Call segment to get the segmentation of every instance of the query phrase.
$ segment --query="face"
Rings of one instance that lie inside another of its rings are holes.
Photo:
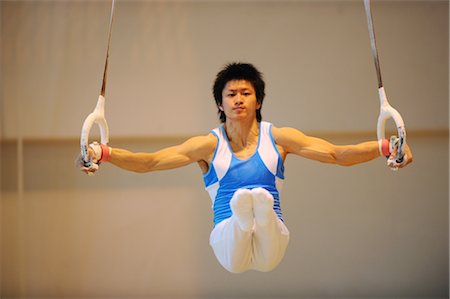
[[[222,92],[222,105],[218,108],[225,113],[227,119],[233,120],[237,120],[249,118],[256,118],[256,110],[261,108],[261,105],[257,102],[256,95],[253,85],[249,81],[243,80],[232,80],[227,83],[224,88]]]

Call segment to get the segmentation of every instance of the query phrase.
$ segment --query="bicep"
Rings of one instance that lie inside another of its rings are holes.
[[[328,163],[332,163],[336,160],[335,155],[335,146],[326,140],[306,135],[302,132],[296,129],[290,128],[280,128],[274,130],[274,134],[277,144],[283,147],[287,154],[293,154],[310,159]]]
[[[163,149],[154,153],[152,159],[152,170],[163,170],[176,168],[185,166],[195,162],[206,160],[208,155],[214,148],[213,139],[209,138],[209,136],[197,136],[189,139],[181,144]]]

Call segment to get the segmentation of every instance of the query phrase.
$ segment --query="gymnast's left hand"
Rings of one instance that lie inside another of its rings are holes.
[[[88,155],[91,162],[91,166],[87,167],[85,165],[82,157],[81,154],[79,155],[75,161],[75,166],[83,172],[89,175],[92,175],[98,170],[101,156],[101,149],[100,145],[96,142],[89,144],[88,151]]]
[[[387,166],[394,170],[397,170],[405,167],[411,163],[413,162],[413,156],[410,148],[408,144],[404,144],[403,148],[404,154],[404,158],[402,162],[400,163],[396,162],[396,158],[398,147],[396,146],[393,151],[389,157],[387,162]]]

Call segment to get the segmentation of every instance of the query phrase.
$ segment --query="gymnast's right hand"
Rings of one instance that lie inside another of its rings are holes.
[[[75,162],[76,163],[76,167],[80,169],[83,172],[89,175],[92,175],[98,170],[102,154],[102,150],[100,145],[98,142],[94,142],[90,144],[89,145],[88,150],[88,154],[90,161],[91,162],[89,168],[85,165],[82,157],[80,153]]]

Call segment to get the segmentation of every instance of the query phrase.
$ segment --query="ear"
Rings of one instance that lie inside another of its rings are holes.
[[[223,112],[224,111],[222,105],[220,105],[218,106],[219,110]]]
[[[261,103],[257,103],[256,108],[256,110],[260,110],[262,106],[262,104]]]

